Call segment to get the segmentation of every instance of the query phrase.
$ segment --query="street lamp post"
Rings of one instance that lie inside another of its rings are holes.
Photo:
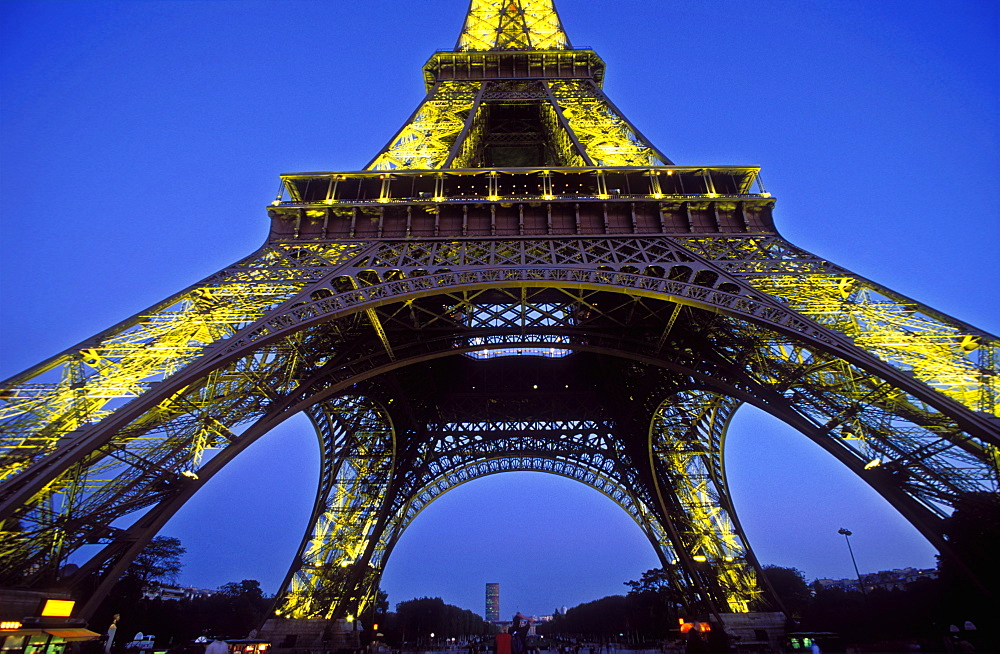
[[[837,533],[844,535],[856,574],[862,594],[866,596],[866,590],[858,569],[849,538],[853,533],[849,530],[844,528],[840,528]]]

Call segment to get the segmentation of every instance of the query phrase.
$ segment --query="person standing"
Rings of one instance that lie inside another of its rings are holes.
[[[105,654],[109,654],[113,645],[117,629],[117,625],[120,618],[120,614],[114,614],[112,621],[106,632],[105,645],[104,650]]]
[[[510,631],[511,637],[511,654],[524,654],[527,650],[527,637],[530,627],[531,621],[518,611],[513,618]]]

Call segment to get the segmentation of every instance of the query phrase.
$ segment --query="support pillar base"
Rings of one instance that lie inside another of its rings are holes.
[[[343,619],[271,618],[266,621],[258,634],[258,638],[270,641],[272,646],[270,651],[276,654],[296,654],[302,652],[327,652],[331,654],[356,650],[360,645],[361,625],[357,622],[349,622]]]
[[[720,614],[724,629],[732,642],[735,646],[737,651],[746,652],[756,651],[765,652],[781,651],[784,645],[785,629],[787,622],[787,618],[783,612],[758,612],[756,613],[742,613]]]

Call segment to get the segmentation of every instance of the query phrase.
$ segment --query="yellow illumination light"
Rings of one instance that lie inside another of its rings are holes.
[[[14,630],[22,628],[22,623],[18,621],[4,621],[0,623],[0,629],[12,629]]]
[[[496,201],[500,199],[499,196],[495,195],[489,195],[488,197],[487,195],[487,200],[492,201]]]
[[[446,199],[442,196],[436,196],[432,198],[432,201],[437,202],[441,202],[445,200]]]
[[[555,196],[554,195],[550,195],[546,194],[541,196],[543,200],[550,200],[554,199]]]
[[[46,617],[70,617],[76,600],[47,599],[41,612],[41,616]]]
[[[552,7],[551,0],[521,0],[515,5],[506,6],[502,3],[485,0],[474,0],[471,4],[459,42],[459,50],[496,50],[515,49],[561,50],[568,47],[568,39],[563,30],[558,16]]]
[[[882,463],[880,458],[876,458],[865,464],[864,469],[872,469],[881,466]]]
[[[655,194],[651,194],[650,198],[651,197],[655,199],[659,199],[664,197],[664,194],[660,193],[653,193]]]
[[[707,561],[707,557],[703,555],[696,555],[692,557],[694,561],[701,562],[705,562]]]

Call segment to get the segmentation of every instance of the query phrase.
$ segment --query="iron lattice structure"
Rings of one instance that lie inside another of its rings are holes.
[[[613,499],[643,530],[693,612],[743,612],[767,605],[768,596],[730,500],[723,461],[726,429],[738,406],[751,403],[793,426],[867,481],[943,551],[942,522],[959,499],[998,491],[997,338],[787,243],[771,222],[774,199],[761,187],[757,168],[674,166],[602,94],[603,62],[591,49],[572,49],[550,0],[473,0],[456,49],[435,54],[424,67],[427,98],[364,171],[282,175],[283,191],[270,207],[271,233],[261,250],[5,383],[3,393],[0,584],[27,587],[49,585],[69,557],[96,550],[66,582],[94,606],[145,543],[211,476],[267,431],[298,411],[309,414],[322,446],[321,475],[311,523],[276,606],[277,616],[333,619],[361,613],[372,603],[382,570],[401,534],[427,504],[460,483],[506,471],[541,471],[576,479]]]

